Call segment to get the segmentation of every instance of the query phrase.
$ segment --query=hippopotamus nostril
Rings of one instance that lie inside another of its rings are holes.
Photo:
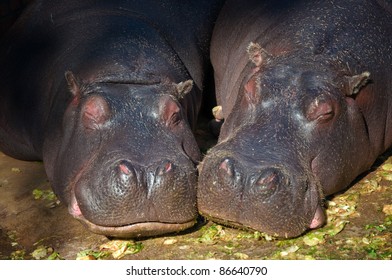
[[[277,174],[274,172],[269,173],[271,174],[267,174],[267,176],[263,176],[258,179],[256,183],[257,186],[262,187],[266,187],[271,184],[274,182],[272,181],[276,181]]]
[[[128,182],[129,183],[132,179],[130,178],[136,178],[136,172],[134,168],[130,162],[125,160],[122,160],[118,165],[118,173],[121,180],[124,183]]]
[[[171,162],[167,160],[166,159],[158,168],[156,174],[159,176],[163,176],[163,175],[173,171],[174,169],[174,164]]]
[[[131,172],[130,168],[123,162],[119,164],[119,168],[122,173],[126,175],[129,175]]]
[[[267,168],[258,173],[257,175],[252,178],[250,184],[253,189],[253,191],[268,196],[273,195],[277,190],[285,185],[287,185],[287,180],[283,174],[282,173],[282,172],[275,168]]]
[[[229,158],[226,158],[220,163],[219,168],[219,173],[223,173],[226,177],[226,175],[229,177],[234,177],[234,167],[233,160]]]

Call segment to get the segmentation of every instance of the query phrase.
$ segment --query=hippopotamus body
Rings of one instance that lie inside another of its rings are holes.
[[[326,220],[323,202],[325,197],[346,188],[359,174],[369,169],[379,155],[392,145],[392,17],[390,4],[379,1],[260,1],[254,0],[244,1],[228,0],[222,9],[214,29],[211,45],[211,59],[215,74],[217,101],[224,119],[217,145],[209,150],[199,167],[198,204],[200,213],[216,221],[235,226],[261,231],[274,236],[288,238],[300,235],[308,229],[320,227]]]
[[[200,106],[206,71],[208,67],[208,49],[213,23],[220,7],[220,1],[107,1],[52,0],[36,1],[26,10],[0,44],[0,147],[3,152],[15,158],[26,160],[43,160],[46,172],[56,194],[67,206],[71,214],[82,221],[93,232],[116,237],[148,236],[183,230],[193,225],[197,217],[196,198],[196,164],[200,159],[200,152],[192,132]]]
[[[0,11],[0,39],[5,32],[9,29],[16,20],[25,7],[30,3],[28,2],[32,2],[34,0],[17,1],[7,0],[3,0],[2,2],[1,0]]]

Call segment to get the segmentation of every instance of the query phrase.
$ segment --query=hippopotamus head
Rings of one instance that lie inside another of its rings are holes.
[[[246,66],[244,78],[240,82],[238,96],[235,104],[230,112],[225,112],[224,100],[222,106],[225,119],[217,145],[208,151],[207,155],[199,167],[200,175],[198,189],[198,205],[200,213],[216,221],[240,227],[253,229],[275,236],[287,238],[297,236],[309,229],[321,226],[325,221],[323,202],[325,196],[345,187],[361,172],[371,166],[368,131],[356,100],[359,91],[366,91],[369,78],[369,72],[353,75],[347,72],[334,70],[333,62],[311,60],[309,63],[296,54],[273,57],[253,44],[252,62]]]
[[[183,230],[194,224],[197,216],[196,201],[196,164],[200,159],[200,154],[196,143],[182,102],[185,94],[192,90],[192,80],[177,83],[157,80],[127,83],[110,80],[89,83],[80,81],[72,72],[66,72],[66,80],[72,97],[64,114],[62,127],[52,150],[47,157],[53,156],[56,160],[46,161],[48,168],[55,192],[68,207],[70,213],[85,224],[91,231],[109,236],[122,237],[148,236]]]

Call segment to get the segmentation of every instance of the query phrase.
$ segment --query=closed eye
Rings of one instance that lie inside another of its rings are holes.
[[[169,126],[175,126],[179,124],[182,118],[180,112],[174,112],[171,116],[168,123]]]
[[[327,121],[332,119],[333,118],[335,114],[332,102],[324,101],[320,102],[317,100],[310,105],[308,110],[306,114],[307,119],[310,121]]]

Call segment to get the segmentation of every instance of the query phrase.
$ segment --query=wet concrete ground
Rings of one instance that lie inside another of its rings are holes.
[[[201,219],[196,227],[183,233],[140,240],[111,240],[106,237],[90,233],[76,220],[69,215],[65,206],[58,202],[51,192],[42,163],[18,161],[0,153],[0,259],[166,259],[345,259],[392,259],[392,158],[387,155],[381,157],[375,168],[346,191],[328,200],[328,223],[324,228],[310,232],[298,238],[289,240],[273,240],[259,232],[248,232],[219,225]],[[199,131],[199,136],[203,137],[205,132]]]

